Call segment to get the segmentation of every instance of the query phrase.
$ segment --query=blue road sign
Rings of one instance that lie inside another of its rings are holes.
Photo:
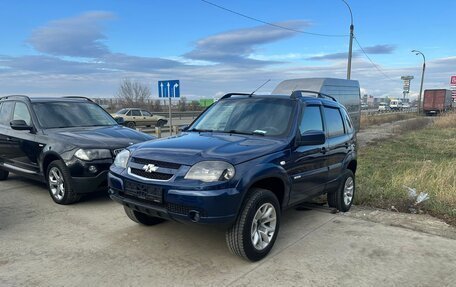
[[[165,81],[158,81],[158,89],[159,97],[162,98],[169,98],[167,97],[175,98],[179,98],[180,96],[180,85],[179,80],[169,80]]]

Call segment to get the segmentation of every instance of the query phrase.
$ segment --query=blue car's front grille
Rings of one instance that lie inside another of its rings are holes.
[[[136,157],[132,157],[131,162],[144,165],[151,164],[155,165],[155,166],[164,168],[173,169],[178,169],[182,166],[181,165],[176,163],[166,162],[154,160],[145,159]]]
[[[134,168],[130,168],[130,171],[131,173],[141,177],[149,179],[162,180],[168,180],[172,178],[173,174],[164,173],[158,172],[146,172],[145,170],[141,169]]]

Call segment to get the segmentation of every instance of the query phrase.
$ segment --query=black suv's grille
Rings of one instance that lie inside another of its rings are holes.
[[[145,178],[159,180],[169,180],[171,177],[172,179],[173,174],[162,173],[158,172],[147,172],[141,169],[131,168],[130,167],[130,171],[131,173]]]
[[[167,162],[152,160],[135,157],[134,157],[130,160],[133,162],[139,164],[144,164],[144,165],[148,164],[152,164],[158,167],[173,169],[178,169],[182,166],[180,164]]]

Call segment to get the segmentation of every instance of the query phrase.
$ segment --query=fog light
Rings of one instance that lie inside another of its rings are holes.
[[[88,170],[90,171],[88,172],[95,173],[97,172],[97,168],[95,166],[91,165],[92,166],[89,166]]]

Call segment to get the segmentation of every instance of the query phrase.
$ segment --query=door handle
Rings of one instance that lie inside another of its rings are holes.
[[[325,154],[327,151],[328,150],[324,147],[323,147],[320,149],[321,153]]]

